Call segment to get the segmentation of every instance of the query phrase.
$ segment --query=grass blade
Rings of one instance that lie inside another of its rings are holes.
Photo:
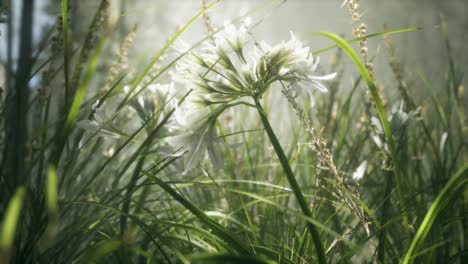
[[[16,191],[9,203],[3,220],[2,227],[2,231],[0,239],[0,263],[7,263],[10,256],[11,251],[14,240],[16,228],[20,214],[22,206],[23,201],[26,191],[25,187],[19,187]]]
[[[97,48],[93,53],[91,57],[83,79],[77,90],[71,106],[66,119],[64,131],[64,137],[65,141],[70,133],[74,123],[78,114],[79,109],[83,100],[92,77],[94,74],[96,68],[99,61],[99,57],[104,47],[105,42],[108,37],[103,37],[98,44]]]
[[[417,27],[419,28],[405,28],[387,31],[371,34],[364,36],[364,39],[368,39],[376,37],[389,35],[394,34],[409,32],[411,32],[422,29],[422,28]],[[314,56],[315,55],[331,50],[340,46],[339,44],[335,44],[315,51],[313,51]],[[353,43],[357,42],[363,38],[354,38],[352,39],[346,40],[347,43]],[[313,32],[309,34],[315,35],[317,33]]]
[[[70,89],[69,88],[69,56],[68,29],[68,1],[66,0],[62,0],[61,4],[62,24],[62,31],[63,45],[64,67],[65,92],[65,99],[64,103],[65,107],[68,107],[69,93]]]
[[[207,254],[203,255],[199,255],[188,258],[192,261],[189,263],[195,263],[193,264],[200,263],[233,263],[233,264],[237,263],[242,264],[240,263],[259,264],[269,264],[278,263],[276,262],[262,259],[262,258],[250,256],[240,256],[229,254]]]
[[[170,47],[180,36],[183,33],[194,23],[200,18],[202,17],[205,12],[212,8],[220,2],[218,0],[208,5],[204,8],[186,24],[171,37],[162,48],[151,60],[133,82],[129,89],[129,90],[125,97],[122,101],[118,108],[120,108],[128,102],[128,98],[132,95],[133,91],[137,88],[138,85],[148,73],[152,68],[153,66]]]
[[[357,67],[362,76],[366,82],[367,85],[370,92],[380,119],[388,145],[389,150],[391,153],[393,161],[397,164],[394,147],[394,142],[390,128],[387,115],[377,89],[372,78],[369,73],[364,63],[359,56],[350,45],[347,41],[337,35],[333,33],[327,32],[318,32],[319,35],[330,39],[334,41],[337,45],[343,49],[351,59]]]
[[[296,198],[298,201],[302,211],[305,216],[312,219],[312,214],[309,207],[299,186],[297,182],[294,174],[289,164],[289,162],[275,134],[261,105],[257,98],[254,98],[257,109],[261,118],[262,123],[273,146],[279,160],[283,168],[284,172]],[[307,225],[313,239],[318,260],[318,263],[326,263],[324,249],[318,232],[315,226],[312,222],[308,221]]]
[[[158,185],[193,214],[202,221],[203,225],[204,224],[213,230],[213,232],[223,239],[235,249],[239,254],[244,255],[251,255],[250,249],[244,245],[244,243],[237,239],[234,235],[230,233],[226,230],[219,224],[206,215],[202,210],[185,198],[178,193],[168,184],[157,177],[149,173],[145,172],[145,174],[149,179],[153,181]]]
[[[431,206],[427,213],[411,243],[409,248],[404,257],[402,263],[405,264],[414,263],[414,258],[413,256],[424,241],[428,234],[436,218],[442,209],[446,207],[453,199],[457,197],[457,194],[463,194],[464,190],[468,187],[468,162],[454,175],[449,181],[438,195]]]
[[[57,170],[54,164],[50,164],[48,168],[47,179],[46,192],[47,210],[48,208],[49,219],[48,228],[49,232],[53,231],[57,224],[58,216],[58,198],[57,200],[58,193]]]
[[[405,186],[402,183],[401,169],[395,148],[395,145],[387,114],[385,110],[377,88],[372,77],[371,76],[364,63],[356,52],[346,40],[333,33],[327,32],[319,32],[318,35],[331,39],[340,47],[344,50],[354,63],[358,69],[366,83],[380,120],[383,130],[389,153],[392,163],[393,175],[389,175],[386,180],[389,188],[393,188],[393,185],[397,186],[396,190],[399,197],[403,199],[403,193],[402,188]],[[408,227],[408,219],[405,208],[401,208],[401,213],[402,211],[404,225]],[[395,185],[393,182],[393,176],[395,179]]]

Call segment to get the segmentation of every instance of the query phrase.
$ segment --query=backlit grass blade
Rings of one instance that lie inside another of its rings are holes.
[[[70,89],[69,88],[69,53],[68,32],[68,1],[66,0],[62,0],[61,6],[62,22],[62,31],[63,45],[64,67],[65,92],[65,102],[64,100],[65,107],[68,107],[69,93]]]
[[[393,175],[389,175],[386,180],[392,189],[394,185],[398,187],[396,189],[399,196],[403,197],[402,187],[401,170],[395,149],[395,145],[387,114],[385,110],[377,88],[373,80],[364,63],[356,52],[347,41],[337,35],[329,32],[319,32],[318,35],[328,38],[334,41],[338,46],[342,48],[355,64],[366,83],[372,99],[379,116],[380,122],[382,126],[387,146],[392,162]],[[407,224],[408,220],[406,214],[406,209],[402,208],[401,210],[403,214],[403,222]],[[393,176],[395,179],[395,184],[393,184]]]
[[[242,242],[218,223],[209,217],[199,208],[187,199],[182,196],[178,193],[168,184],[157,177],[149,173],[145,172],[145,174],[149,179],[153,181],[158,185],[166,192],[187,209],[199,219],[202,223],[211,228],[214,233],[224,240],[234,249],[241,255],[251,255],[250,249],[243,244],[245,243]]]
[[[93,205],[108,209],[112,211],[122,215],[123,214],[130,218],[134,223],[138,225],[145,234],[153,243],[159,251],[168,262],[168,263],[172,263],[171,262],[167,254],[160,244],[155,238],[150,231],[151,228],[144,222],[137,217],[137,216],[130,214],[124,212],[119,209],[112,206],[95,202],[89,202],[76,201],[69,203],[72,204],[84,204]]]
[[[170,226],[170,228],[185,230],[184,231],[190,230],[190,237],[194,237],[197,236],[201,237],[205,240],[207,240],[215,245],[216,245],[217,249],[221,251],[226,251],[229,249],[229,245],[228,245],[219,237],[213,234],[208,230],[202,227],[186,224],[178,222],[161,220],[157,219],[152,220],[158,224]]]
[[[67,116],[64,131],[64,139],[66,139],[70,133],[79,111],[81,105],[84,99],[87,90],[91,81],[91,79],[95,73],[95,70],[99,61],[99,58],[105,45],[108,36],[104,36],[99,42],[96,48],[91,56],[87,67],[82,81],[77,90],[75,95],[71,106]]]
[[[279,161],[282,166],[285,175],[298,202],[303,213],[306,218],[312,218],[312,214],[308,204],[305,199],[301,189],[290,166],[289,162],[276,136],[265,112],[258,99],[259,98],[254,98],[254,100],[264,128],[277,155]],[[321,239],[314,223],[308,220],[307,226],[314,242],[318,263],[326,263],[325,254]]]
[[[240,200],[242,204],[242,208],[243,208],[246,219],[249,226],[250,232],[252,236],[255,243],[256,244],[258,244],[257,234],[256,230],[255,225],[252,221],[251,217],[247,207],[246,206],[241,196],[240,199]]]
[[[458,197],[462,196],[465,190],[468,186],[468,162],[451,178],[442,190],[437,196],[428,211],[417,232],[412,241],[410,246],[403,259],[402,263],[406,264],[414,262],[414,256],[419,247],[421,246],[428,234],[433,225],[436,218],[439,214],[441,210],[445,208],[449,203],[449,202]]]
[[[422,29],[423,28],[401,28],[403,29],[399,29],[381,32],[370,34],[363,37],[366,39],[368,39],[376,37],[389,35],[401,33],[410,32]],[[314,51],[313,52],[314,56],[315,55],[331,50],[335,48],[340,47],[338,44],[334,44],[336,45],[331,45],[327,47]],[[363,38],[355,38],[351,39],[345,41],[348,43],[353,43],[358,42],[358,41]],[[309,34],[315,35],[317,33],[313,32]]]
[[[387,115],[377,89],[372,78],[369,73],[364,63],[354,49],[350,45],[348,42],[339,36],[333,33],[327,32],[319,32],[318,34],[322,36],[330,39],[334,41],[338,46],[342,48],[355,64],[364,79],[365,80],[372,97],[382,125],[389,150],[395,163],[396,163],[394,146],[394,142],[390,128]]]
[[[83,258],[78,261],[78,263],[97,263],[96,261],[107,254],[112,253],[110,252],[116,251],[124,245],[124,242],[121,240],[112,240],[108,241],[105,241],[99,244],[93,249],[86,253],[89,253],[85,255],[84,254]]]
[[[57,173],[56,168],[55,166],[51,164],[48,169],[47,177],[46,194],[47,206],[49,214],[50,215],[57,215],[58,206],[57,197],[58,190],[57,189]]]
[[[210,9],[219,3],[219,0],[218,0],[208,5],[204,8],[179,30],[169,39],[161,49],[151,60],[146,66],[142,72],[138,75],[131,85],[127,93],[125,98],[123,99],[121,105],[117,108],[121,107],[127,103],[128,99],[143,79],[149,72],[153,66],[178,38],[194,23],[200,18]]]
[[[256,203],[262,203],[267,204],[282,210],[290,211],[296,214],[300,214],[300,211],[282,205],[274,201],[268,197],[261,196],[257,194],[249,192],[233,189],[225,188],[224,190],[238,194],[248,197],[253,198]],[[309,217],[302,215],[302,216],[306,221],[311,223],[315,225],[321,230],[326,233],[336,238],[341,238],[341,235],[332,230],[328,227],[315,220],[311,217]],[[254,203],[254,202],[245,203],[244,207],[248,207]],[[278,195],[275,196],[271,198],[278,198]],[[350,243],[345,242],[349,247]],[[239,211],[244,209],[240,208]]]
[[[239,256],[231,254],[223,253],[225,254],[205,254],[193,256],[189,258],[191,260],[190,263],[197,264],[208,263],[206,264],[213,263],[228,263],[237,264],[235,263],[241,264],[245,263],[254,264],[273,264],[278,262],[263,259],[259,257],[253,256]]]
[[[25,187],[19,187],[11,199],[9,203],[3,220],[1,232],[0,243],[0,263],[7,263],[11,252],[14,240],[16,230],[22,206],[24,198],[26,191]]]

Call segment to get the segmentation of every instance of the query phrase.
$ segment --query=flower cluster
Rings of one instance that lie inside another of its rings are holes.
[[[129,93],[129,86],[124,86],[121,92],[111,95],[103,102],[97,101],[93,104],[92,116],[88,119],[84,119],[77,122],[77,126],[99,136],[111,138],[119,138],[128,136],[128,131],[134,131],[147,122],[149,127],[153,127],[164,117],[161,113],[155,119],[154,115],[162,112],[164,105],[168,103],[171,97],[170,93],[174,90],[173,83],[168,84],[150,84],[142,90],[142,87],[137,87],[130,96],[136,95],[139,90],[140,94],[128,102],[129,107],[125,107],[120,114],[123,118],[116,119],[114,115],[118,112],[118,107]]]
[[[225,26],[224,31],[216,36],[213,41],[206,42],[201,52],[191,51],[176,65],[176,70],[173,75],[186,80],[190,84],[195,86],[194,93],[197,97],[197,102],[207,105],[226,103],[245,96],[260,96],[275,82],[282,81],[292,85],[301,82],[312,86],[323,92],[328,91],[319,81],[332,79],[336,74],[321,76],[313,75],[317,68],[320,59],[312,57],[309,47],[305,47],[291,32],[291,39],[272,46],[263,41],[255,43],[252,54],[246,53],[249,33],[247,23],[243,23],[241,27],[237,28],[230,24]],[[178,50],[187,51],[187,47]]]
[[[334,78],[335,74],[320,76],[313,75],[319,64],[319,59],[312,56],[310,48],[306,46],[291,33],[291,39],[272,46],[263,41],[259,42],[254,40],[249,31],[249,22],[245,21],[237,28],[231,24],[226,24],[223,31],[214,36],[213,40],[207,41],[200,51],[193,50],[186,44],[181,43],[177,50],[186,54],[177,64],[172,74],[175,80],[185,82],[193,91],[188,99],[189,103],[195,105],[194,109],[206,109],[206,106],[211,106],[208,111],[203,112],[203,117],[198,119],[196,127],[187,127],[186,131],[191,131],[197,143],[191,144],[188,156],[189,161],[198,160],[204,151],[208,138],[212,142],[215,131],[214,127],[216,119],[223,111],[232,106],[240,104],[248,104],[245,100],[258,99],[275,83],[280,82],[288,87],[295,87],[308,85],[322,92],[327,92],[326,87],[319,81],[328,80]],[[189,162],[190,167],[194,166],[193,162]]]

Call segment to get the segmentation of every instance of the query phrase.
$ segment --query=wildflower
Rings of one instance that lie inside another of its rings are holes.
[[[260,42],[256,51],[257,56],[260,56],[257,66],[257,78],[260,80],[265,79],[269,80],[265,84],[264,88],[268,88],[271,83],[278,81],[283,81],[292,84],[299,84],[297,83],[309,84],[321,92],[326,92],[327,88],[319,82],[321,81],[333,79],[336,75],[335,73],[323,76],[315,76],[314,73],[318,67],[319,59],[318,57],[315,59],[310,52],[310,47],[304,47],[301,41],[297,40],[293,33],[291,32],[291,38],[288,42],[283,42],[273,47],[271,47],[264,42]]]
[[[172,83],[166,84],[158,84],[160,83],[153,84],[149,84],[130,104],[136,111],[142,121],[146,121],[152,118],[156,111],[160,111],[163,107],[171,98],[171,94],[174,89],[174,83],[170,82]],[[159,122],[156,118],[153,122]],[[137,87],[138,91],[142,88]],[[163,116],[161,114],[160,118]]]
[[[114,122],[110,122],[115,111],[115,107],[117,104],[117,97],[112,97],[101,103],[98,99],[93,106],[94,112],[91,119],[87,119],[81,120],[77,122],[77,126],[87,131],[102,137],[117,139],[121,137],[122,134],[119,129],[117,129]]]
[[[202,158],[206,150],[208,151],[210,159],[214,166],[218,168],[223,166],[223,159],[217,144],[218,139],[215,127],[215,115],[210,112],[208,108],[204,108],[195,103],[189,101],[185,104],[178,106],[174,114],[175,117],[169,128],[173,136],[168,137],[167,142],[177,149],[182,149],[186,153],[184,174],[194,168]]]
[[[174,84],[171,83],[167,84],[150,84],[143,91],[140,86],[135,89],[130,96],[137,96],[127,104],[131,107],[125,107],[121,115],[125,117],[124,119],[115,119],[115,114],[118,110],[117,108],[124,99],[125,95],[129,93],[129,86],[124,86],[121,93],[109,96],[103,103],[97,100],[93,106],[93,113],[91,118],[78,121],[77,126],[100,136],[114,138],[119,138],[123,135],[127,135],[124,131],[130,131],[135,130],[143,124],[148,122],[148,127],[154,126],[164,117],[163,113],[164,105],[170,103]],[[159,116],[154,116],[156,114]]]
[[[206,42],[200,52],[187,48],[183,49],[187,54],[178,62],[172,75],[175,81],[184,83],[193,91],[187,100],[196,107],[208,109],[205,106],[210,106],[207,112],[193,120],[198,120],[195,128],[187,127],[181,129],[185,131],[191,131],[193,137],[188,146],[188,157],[186,166],[190,167],[194,165],[193,160],[198,160],[207,148],[211,161],[220,165],[220,155],[212,150],[215,141],[215,123],[218,116],[229,107],[241,104],[249,104],[246,100],[259,98],[275,83],[282,83],[292,87],[310,86],[322,92],[327,92],[326,87],[320,82],[334,78],[335,74],[317,76],[315,72],[318,66],[319,60],[311,55],[310,48],[305,46],[291,32],[291,39],[272,46],[263,41],[256,44],[252,49],[247,48],[249,33],[248,26],[250,22],[246,21],[238,29],[232,25],[225,25],[224,31],[214,36],[214,40]]]

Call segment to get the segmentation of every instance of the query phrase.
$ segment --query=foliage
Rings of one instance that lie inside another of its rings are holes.
[[[332,33],[322,32],[308,37],[332,39],[331,46],[308,48],[296,35],[274,46],[256,40],[247,16],[256,16],[258,11],[281,5],[279,0],[268,1],[217,29],[213,28],[197,42],[188,45],[182,41],[185,32],[207,15],[208,10],[216,10],[217,1],[207,5],[173,35],[138,73],[127,64],[128,50],[137,33],[136,27],[124,36],[117,54],[110,59],[106,50],[115,39],[119,24],[112,12],[112,1],[102,0],[84,37],[75,39],[68,20],[73,18],[69,1],[62,0],[60,16],[51,34],[42,36],[49,47],[34,54],[27,44],[21,45],[18,61],[1,61],[7,72],[5,98],[1,98],[0,119],[4,128],[1,136],[0,215],[0,263],[58,262],[95,263],[338,263],[358,262],[403,263],[462,262],[466,258],[467,202],[466,123],[461,69],[453,55],[445,24],[442,29],[447,49],[447,65],[440,65],[446,86],[434,88],[422,71],[418,80],[410,79],[390,40],[390,34],[411,34],[416,28],[400,29],[365,35],[361,26],[356,38],[348,41]],[[366,39],[381,37],[386,40],[391,71],[386,73],[396,78],[382,90],[367,53]],[[319,65],[318,54],[334,51],[335,61],[329,66]],[[32,42],[30,25],[22,28],[19,39]],[[346,85],[344,71],[355,77],[353,86]],[[357,68],[344,68],[347,55]],[[27,88],[39,76],[42,82],[37,87]],[[292,129],[285,134],[280,128],[292,122]],[[361,55],[351,47],[356,41]],[[352,6],[357,1],[344,1]]]

